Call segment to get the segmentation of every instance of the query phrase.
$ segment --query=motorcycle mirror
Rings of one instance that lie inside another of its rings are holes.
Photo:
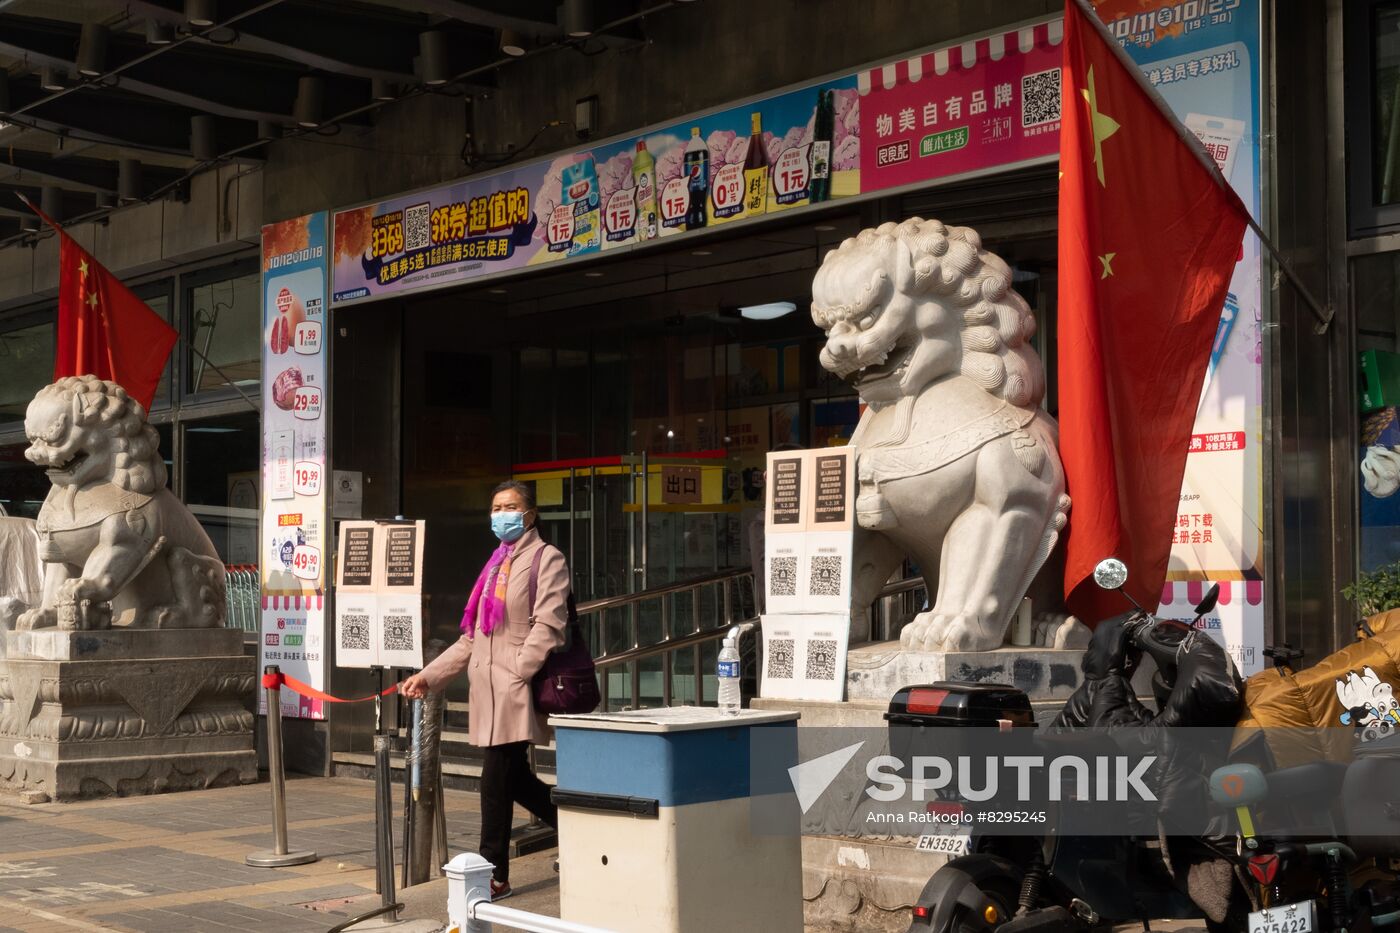
[[[1096,566],[1093,573],[1095,584],[1106,590],[1118,590],[1126,583],[1128,576],[1128,570],[1125,564],[1119,559],[1110,557],[1099,562]]]
[[[1220,587],[1217,582],[1207,592],[1201,602],[1196,606],[1195,611],[1198,617],[1203,616],[1212,611],[1216,606],[1219,597]]]

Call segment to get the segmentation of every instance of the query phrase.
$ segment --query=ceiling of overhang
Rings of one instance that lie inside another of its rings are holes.
[[[92,219],[131,203],[180,196],[190,176],[224,161],[258,162],[269,139],[371,122],[375,110],[410,95],[493,85],[498,69],[582,43],[620,45],[643,40],[644,18],[674,5],[670,0],[591,0],[589,14],[595,32],[585,40],[565,35],[565,0],[85,0],[0,0],[0,250],[31,240],[32,217],[15,195],[46,202],[67,222]],[[420,33],[443,33],[442,84],[426,85],[420,61]],[[315,126],[300,126],[293,115],[303,77],[316,77],[322,100]],[[522,60],[502,53],[502,29],[524,35],[530,50]],[[92,56],[93,46],[105,46],[105,54]]]

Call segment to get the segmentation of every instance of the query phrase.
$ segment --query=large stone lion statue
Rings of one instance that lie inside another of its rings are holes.
[[[1064,527],[1070,505],[1057,448],[1057,423],[1040,408],[1045,383],[1042,363],[1029,342],[1036,324],[1025,301],[1011,288],[1011,270],[1000,258],[984,250],[976,231],[915,218],[863,231],[827,254],[813,284],[812,316],[828,337],[819,359],[825,368],[855,386],[866,407],[851,442],[857,449],[858,498],[853,587],[853,619],[859,619],[906,554],[918,565],[936,599],[901,632],[907,650],[988,650],[1002,645],[1012,616]]]
[[[158,449],[158,433],[147,423],[144,409],[117,384],[90,376],[64,377],[39,391],[26,411],[27,459],[46,470],[52,486],[37,519],[44,573],[42,603],[19,613],[15,626],[22,629],[58,626],[71,629],[107,628],[115,623],[140,628],[220,627],[225,623],[225,573],[212,543],[198,522],[166,487],[166,469]]]

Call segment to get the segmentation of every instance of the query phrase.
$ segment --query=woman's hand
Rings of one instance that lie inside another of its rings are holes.
[[[431,692],[422,673],[412,674],[399,685],[399,693],[409,699],[421,699]]]

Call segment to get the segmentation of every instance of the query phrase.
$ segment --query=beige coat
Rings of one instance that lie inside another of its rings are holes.
[[[543,745],[550,740],[546,717],[534,711],[530,680],[544,663],[548,652],[563,644],[567,615],[567,600],[571,587],[566,558],[558,549],[545,543],[532,527],[516,543],[507,587],[504,617],[490,634],[466,633],[421,672],[432,691],[440,691],[458,674],[466,669],[469,680],[469,741],[478,747],[525,741]],[[540,561],[535,608],[535,625],[529,621],[529,577],[537,549],[546,548]]]

